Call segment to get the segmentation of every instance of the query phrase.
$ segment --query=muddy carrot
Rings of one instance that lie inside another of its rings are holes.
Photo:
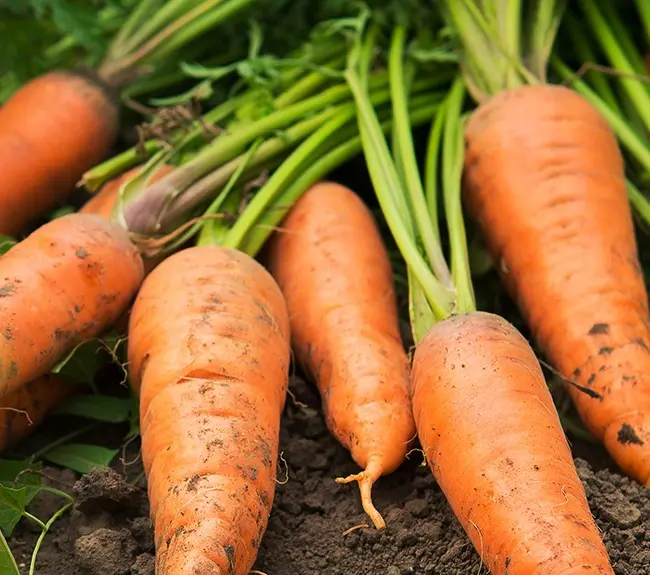
[[[268,266],[283,292],[290,315],[293,347],[297,359],[316,382],[322,398],[328,427],[340,443],[346,447],[363,472],[346,478],[338,478],[339,482],[359,481],[364,509],[378,529],[386,527],[383,519],[372,503],[371,488],[378,478],[395,470],[404,460],[415,431],[408,391],[409,370],[407,357],[399,334],[397,306],[391,266],[386,249],[372,215],[360,198],[349,189],[331,182],[321,182],[310,189],[298,200],[269,243]]]
[[[407,265],[411,322],[415,343],[410,389],[414,416],[422,449],[433,474],[472,543],[493,575],[567,574],[590,573],[614,574],[589,506],[541,368],[529,344],[515,328],[498,315],[477,311],[472,287],[461,202],[461,185],[463,162],[463,120],[461,112],[465,97],[463,81],[456,81],[432,126],[427,156],[428,167],[423,185],[418,171],[404,97],[407,87],[404,70],[406,30],[398,26],[393,33],[389,66],[393,86],[393,109],[397,129],[393,159],[363,85],[370,63],[359,59],[359,52],[373,54],[373,27],[352,53],[347,78],[356,99],[365,156],[377,196],[392,233]],[[418,225],[439,230],[436,208],[441,186],[450,247],[449,262],[437,252],[441,242],[436,233],[425,253]],[[418,205],[426,205],[417,222],[413,216]]]
[[[143,278],[143,263],[124,230],[100,217],[87,214],[69,214],[45,224],[12,248],[0,258],[0,329],[3,336],[0,340],[0,394],[13,393],[30,381],[46,373],[66,354],[82,341],[99,335],[111,325],[130,303]]]
[[[640,482],[650,486],[650,384],[646,375],[650,370],[650,319],[646,289],[639,262],[631,212],[628,202],[623,160],[611,128],[593,104],[569,88],[544,84],[545,59],[541,50],[535,69],[521,77],[502,62],[492,63],[490,70],[509,70],[513,78],[500,84],[495,78],[491,86],[479,85],[473,96],[480,104],[466,126],[465,186],[464,197],[468,211],[478,223],[507,288],[513,296],[539,344],[554,367],[561,373],[583,423],[602,443],[623,471]],[[471,16],[451,1],[448,7],[467,45],[475,41]],[[539,2],[541,12],[549,7]]]
[[[156,572],[160,575],[204,573],[247,575],[252,567],[266,526],[274,497],[280,418],[286,395],[290,357],[289,319],[282,294],[268,272],[252,258],[236,250],[209,245],[185,249],[167,258],[146,279],[136,299],[130,321],[128,346],[129,368],[133,385],[139,395],[143,462],[147,478],[156,545]]]

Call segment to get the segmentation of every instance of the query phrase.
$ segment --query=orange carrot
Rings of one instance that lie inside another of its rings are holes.
[[[606,551],[592,516],[553,402],[535,355],[525,339],[508,322],[492,314],[474,312],[454,316],[433,326],[417,347],[414,357],[412,376],[413,408],[420,440],[432,472],[460,522],[493,575],[572,574],[614,574]]]
[[[371,501],[371,487],[380,476],[392,472],[404,461],[409,443],[416,436],[408,392],[408,361],[399,333],[397,307],[391,267],[386,250],[371,214],[362,201],[350,190],[334,183],[324,182],[315,185],[297,201],[269,245],[269,268],[283,291],[290,315],[293,346],[298,360],[315,381],[322,397],[328,427],[341,444],[349,450],[363,472],[337,481],[342,482],[359,481],[364,509],[379,530],[386,525]]]
[[[3,173],[0,183],[0,234],[15,235],[32,220],[54,206],[73,190],[80,176],[110,153],[118,132],[118,110],[109,89],[97,78],[88,74],[54,71],[36,78],[23,86],[0,108],[0,161]]]
[[[69,214],[43,225],[0,258],[0,344],[0,395],[14,393],[28,382],[46,373],[67,353],[84,340],[98,336],[111,325],[128,306],[143,279],[143,265],[140,257],[123,229],[97,216],[86,214]]]
[[[645,484],[650,484],[650,383],[646,374],[650,372],[650,320],[646,290],[638,258],[631,211],[627,200],[623,161],[612,130],[594,107],[574,91],[560,86],[539,85],[501,92],[475,112],[467,127],[466,183],[465,196],[468,209],[479,223],[504,280],[545,353],[564,377],[583,387],[566,384],[584,423],[603,443],[615,461],[626,473]]]
[[[155,533],[157,573],[161,575],[218,574],[247,575],[254,562],[274,498],[280,419],[287,391],[290,356],[289,320],[282,294],[270,275],[254,259],[236,250],[213,246],[187,248],[167,258],[146,278],[134,304],[129,327],[128,350],[130,377],[139,396],[143,462],[148,480],[149,498]]]

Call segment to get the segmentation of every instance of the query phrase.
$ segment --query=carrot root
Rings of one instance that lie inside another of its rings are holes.
[[[343,484],[358,482],[360,491],[362,507],[371,520],[377,530],[381,530],[385,529],[386,525],[382,516],[375,507],[372,501],[371,491],[374,484],[382,474],[383,469],[381,465],[371,461],[366,469],[359,473],[342,478],[336,478],[336,483]]]

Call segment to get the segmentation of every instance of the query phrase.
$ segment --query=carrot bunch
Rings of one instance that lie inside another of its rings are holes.
[[[346,77],[355,98],[365,157],[380,206],[407,267],[411,324],[416,345],[410,382],[410,392],[416,428],[429,466],[464,529],[492,573],[502,575],[541,573],[614,573],[590,510],[557,413],[537,359],[524,337],[510,324],[497,315],[477,311],[470,276],[461,202],[461,177],[463,169],[463,118],[461,112],[465,97],[464,83],[458,78],[432,124],[427,155],[427,168],[424,183],[419,173],[405,104],[410,85],[405,59],[406,29],[398,25],[392,33],[388,64],[395,129],[392,152],[380,130],[376,112],[368,98],[367,77],[378,31],[371,21],[351,55]],[[442,201],[448,229],[450,266],[442,249],[438,215],[440,181],[444,190]]]
[[[468,86],[479,105],[465,128],[466,149],[464,198],[468,212],[475,219],[500,270],[504,284],[517,303],[542,350],[562,376],[582,420],[624,472],[647,486],[650,482],[650,386],[646,374],[650,369],[650,318],[646,289],[639,261],[622,155],[610,125],[594,105],[571,88],[545,83],[546,61],[562,12],[550,2],[538,2],[529,28],[517,20],[515,8],[500,12],[488,6],[471,10],[451,1],[444,4],[462,42]],[[510,20],[517,24],[498,42],[496,30]],[[480,17],[490,22],[481,35],[476,36]],[[523,38],[531,38],[532,44],[522,53]],[[479,45],[490,49],[478,56]],[[501,40],[506,42],[506,55],[502,51]]]

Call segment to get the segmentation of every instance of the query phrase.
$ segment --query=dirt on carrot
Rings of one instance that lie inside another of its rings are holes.
[[[288,482],[284,483],[286,468],[280,460],[275,500],[269,524],[254,568],[270,575],[462,575],[479,572],[480,560],[438,488],[428,467],[420,467],[421,453],[413,452],[405,464],[393,474],[379,479],[372,492],[375,501],[385,514],[388,528],[381,532],[369,527],[343,532],[369,521],[359,506],[359,492],[334,483],[333,478],[355,472],[356,466],[347,452],[331,435],[324,424],[318,392],[311,383],[295,377],[289,386],[300,406],[288,399],[282,420],[280,450],[288,466]],[[79,500],[73,511],[55,523],[39,554],[36,574],[68,573],[72,575],[153,575],[153,536],[149,520],[146,489],[141,482],[136,489],[128,484],[141,471],[137,442],[130,445],[124,459],[132,463],[125,472],[121,461],[114,462],[115,472],[98,471],[84,477],[75,485]],[[639,575],[650,572],[650,501],[644,487],[607,469],[596,470],[579,458],[576,465],[617,575]],[[22,521],[10,542],[21,562],[25,563],[39,533]],[[47,517],[61,505],[61,500],[49,494],[40,494],[32,509],[38,517]],[[56,480],[56,488],[73,487],[77,474],[48,467],[44,473]],[[47,444],[57,431],[54,420],[30,441],[33,446]],[[593,460],[605,459],[604,449],[592,445],[580,452]]]

